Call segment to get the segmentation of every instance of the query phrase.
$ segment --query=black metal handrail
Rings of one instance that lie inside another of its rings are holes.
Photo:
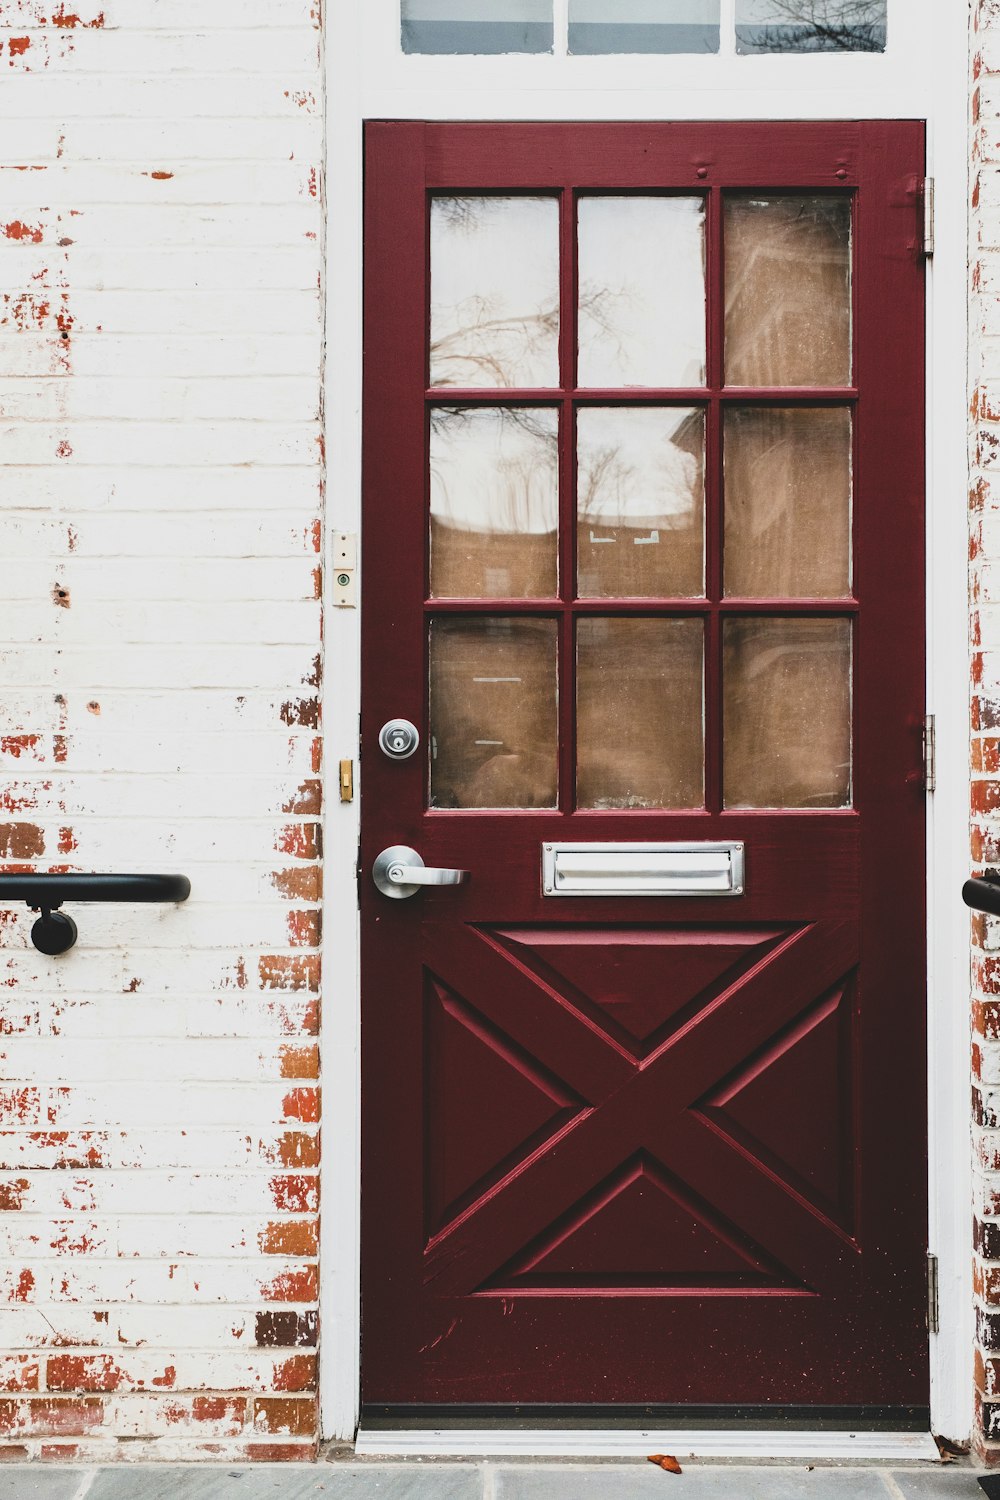
[[[121,873],[32,873],[0,874],[0,905],[24,901],[30,909],[40,911],[41,915],[32,928],[31,939],[37,950],[52,956],[68,951],[76,942],[79,931],[74,920],[58,909],[64,901],[132,903],[184,902],[192,891],[188,877],[177,874]]]
[[[966,905],[975,910],[1000,917],[1000,877],[983,877],[967,879],[962,890],[962,897]]]

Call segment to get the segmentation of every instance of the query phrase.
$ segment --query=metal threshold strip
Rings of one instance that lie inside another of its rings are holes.
[[[355,1449],[359,1456],[376,1456],[564,1458],[569,1459],[649,1456],[653,1452],[668,1452],[679,1458],[742,1458],[753,1460],[939,1462],[939,1453],[929,1430],[899,1430],[828,1425],[812,1427],[752,1422],[706,1426],[659,1424],[601,1425],[597,1422],[547,1426],[484,1418],[479,1426],[466,1422],[438,1426],[411,1422],[394,1425],[391,1420],[362,1418]]]

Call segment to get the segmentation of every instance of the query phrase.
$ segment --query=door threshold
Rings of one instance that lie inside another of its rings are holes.
[[[629,1430],[582,1428],[547,1429],[541,1428],[384,1428],[362,1422],[355,1444],[358,1456],[376,1456],[566,1458],[644,1457],[660,1451],[682,1458],[732,1458],[793,1460],[886,1461],[898,1462],[939,1461],[939,1453],[930,1432],[897,1431],[791,1431],[652,1427]]]

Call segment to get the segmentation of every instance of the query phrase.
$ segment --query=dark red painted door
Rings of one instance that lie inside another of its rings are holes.
[[[537,1404],[912,1407],[926,1406],[923,719],[923,276],[917,240],[923,128],[898,122],[782,125],[378,124],[368,130],[363,756],[363,1399],[369,1407]],[[468,880],[390,900],[370,875],[379,852],[399,844]],[[379,729],[396,716],[419,727],[420,750],[399,761],[379,749]],[[648,894],[650,871],[665,859],[696,894]],[[727,846],[729,894],[711,884],[712,843]],[[635,844],[688,845],[650,856]]]

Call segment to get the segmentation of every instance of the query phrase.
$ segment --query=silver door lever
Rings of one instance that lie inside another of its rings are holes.
[[[372,879],[382,894],[394,899],[406,899],[416,894],[421,887],[434,886],[452,886],[461,884],[469,879],[469,871],[455,869],[426,867],[420,854],[408,846],[391,846],[378,855],[372,867]]]

